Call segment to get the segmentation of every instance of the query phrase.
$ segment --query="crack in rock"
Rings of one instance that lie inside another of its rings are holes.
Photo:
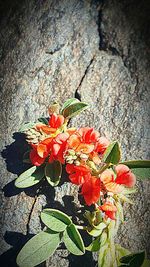
[[[87,66],[82,77],[78,86],[76,90],[75,91],[75,98],[79,99],[81,102],[81,95],[78,91],[82,84],[84,80],[84,79],[88,72],[90,67],[92,64],[95,58],[95,55],[94,55]]]
[[[27,229],[26,232],[27,236],[30,232],[30,222],[32,214],[33,211],[37,200],[37,196],[35,196],[34,199],[31,209],[29,214],[27,223],[26,228]]]

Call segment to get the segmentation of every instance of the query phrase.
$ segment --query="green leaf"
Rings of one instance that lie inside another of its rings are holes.
[[[133,168],[132,171],[135,175],[137,178],[142,179],[146,179],[150,178],[150,168]]]
[[[46,125],[48,125],[48,119],[47,119],[43,117],[42,117],[38,119],[38,121]]]
[[[111,143],[107,148],[103,156],[102,160],[103,162],[108,163],[117,164],[119,162],[121,155],[120,146],[119,148],[119,144],[116,140],[115,142]]]
[[[81,102],[76,98],[71,98],[67,100],[63,105],[61,109],[61,113],[63,114],[64,109],[65,109],[71,105],[77,103]]]
[[[99,237],[94,240],[92,242],[87,248],[86,246],[86,250],[93,252],[99,251],[100,247],[100,241]]]
[[[104,228],[106,228],[106,224],[102,222],[103,223],[101,223],[98,225],[93,227],[93,228],[91,231],[87,231],[89,235],[93,236],[94,237],[100,236]]]
[[[21,250],[18,255],[17,258],[17,262],[18,266],[23,267],[33,267],[39,264],[47,259],[54,253],[58,246],[61,240],[60,239],[60,234],[52,231],[50,230],[45,231],[47,232],[41,232],[29,240]]]
[[[23,173],[17,178],[15,182],[15,186],[19,188],[26,188],[34,185],[40,182],[44,176],[44,169],[42,167],[38,167],[34,166],[30,168]]]
[[[128,165],[127,166],[132,169],[133,168],[150,168],[150,160],[130,160],[132,161],[128,161],[120,162],[120,164]]]
[[[70,218],[64,213],[58,210],[52,209],[44,209],[41,213],[41,219],[46,226],[54,231],[61,232],[65,230],[67,226],[71,224],[72,222]]]
[[[63,110],[63,116],[66,118],[71,118],[75,116],[81,112],[81,111],[85,110],[88,106],[88,104],[81,102],[77,103],[75,103],[67,107]]]
[[[70,224],[66,229],[64,232],[63,236],[63,240],[67,249],[73,254],[78,255],[83,255],[85,253],[85,249],[83,241],[81,236],[79,232],[76,228],[74,224]]]
[[[54,161],[51,163],[47,163],[45,167],[45,175],[48,182],[51,186],[57,186],[59,184],[62,172],[62,166],[60,162],[58,161]]]
[[[142,263],[143,264],[145,257],[145,251],[142,251],[137,253],[131,254],[130,254],[121,258],[120,261],[121,263],[126,264],[128,265],[126,266],[133,267],[141,267]]]
[[[29,129],[33,127],[33,125],[34,127],[36,123],[32,122],[27,122],[29,123],[25,123],[24,126],[23,124],[19,130],[19,132],[24,132]]]

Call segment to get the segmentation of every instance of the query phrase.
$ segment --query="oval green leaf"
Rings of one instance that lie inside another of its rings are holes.
[[[64,232],[63,236],[63,240],[67,249],[73,254],[76,255],[83,255],[85,253],[85,249],[83,241],[81,236],[79,232],[75,226],[74,224],[70,224],[66,229]]]
[[[29,240],[21,250],[18,255],[17,258],[17,262],[18,266],[23,267],[33,267],[39,264],[47,259],[54,253],[58,246],[61,240],[60,239],[60,234],[52,231],[50,230],[45,231],[47,232],[41,232]]]
[[[47,163],[45,167],[45,176],[48,182],[51,186],[57,186],[59,184],[62,172],[62,166],[60,162],[59,161],[55,161],[51,163]]]
[[[107,148],[103,156],[102,161],[106,163],[117,164],[118,164],[119,160],[120,162],[121,154],[120,147],[118,142],[116,141],[112,143],[111,143]]]
[[[61,232],[65,230],[67,226],[71,224],[72,222],[70,218],[64,213],[58,210],[52,209],[44,209],[41,213],[41,219],[42,221],[46,226],[54,231]]]
[[[23,173],[17,178],[15,182],[15,186],[19,188],[26,188],[34,185],[40,182],[44,176],[44,169],[42,167],[38,167],[34,166],[30,168]]]
[[[65,102],[62,107],[61,110],[62,115],[64,110],[64,109],[75,103],[81,102],[76,98],[71,98],[66,101]]]
[[[128,161],[120,162],[120,164],[128,165],[127,166],[132,169],[133,168],[150,168],[150,160],[130,160],[132,161]]]
[[[79,103],[75,103],[67,107],[63,110],[63,116],[66,118],[71,118],[75,116],[87,108],[88,108],[88,104],[81,102],[77,102]]]

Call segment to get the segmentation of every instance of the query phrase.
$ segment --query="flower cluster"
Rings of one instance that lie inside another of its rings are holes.
[[[50,117],[47,125],[40,123],[33,128],[37,131],[37,135],[44,136],[44,139],[35,143],[30,142],[32,149],[30,152],[30,159],[33,165],[39,166],[46,162],[51,163],[58,160],[62,164],[66,164],[66,171],[69,175],[69,178],[72,183],[80,186],[81,193],[85,201],[88,206],[95,204],[99,210],[103,213],[106,218],[115,219],[115,215],[117,210],[113,196],[122,192],[125,187],[134,187],[136,180],[135,176],[126,165],[120,164],[114,166],[111,164],[105,164],[102,160],[104,154],[110,143],[106,137],[100,136],[99,132],[89,127],[78,128],[80,129],[66,127],[66,120],[63,115],[52,113]]]
[[[49,107],[49,118],[41,118],[35,123],[28,123],[23,126],[21,130],[26,136],[26,140],[30,146],[30,151],[26,152],[24,156],[24,162],[28,163],[33,165],[18,177],[15,182],[15,186],[21,188],[27,188],[41,182],[42,179],[46,179],[50,186],[57,186],[61,178],[63,164],[68,176],[68,181],[77,186],[83,201],[86,205],[82,222],[78,219],[79,225],[75,224],[71,217],[61,211],[51,208],[44,209],[41,213],[41,219],[46,227],[39,233],[28,241],[18,254],[17,259],[17,263],[19,267],[28,266],[33,267],[38,265],[52,255],[62,241],[67,249],[75,255],[83,255],[86,250],[93,252],[98,251],[98,267],[113,267],[129,265],[140,266],[144,262],[145,252],[132,254],[126,249],[115,243],[115,236],[118,230],[120,223],[124,221],[123,210],[123,202],[132,203],[129,197],[130,194],[136,192],[134,186],[136,182],[135,174],[145,178],[145,170],[149,170],[150,164],[149,160],[139,160],[121,161],[121,152],[119,143],[116,141],[111,142],[97,131],[90,127],[70,128],[68,126],[70,119],[88,107],[87,104],[76,99],[72,98],[67,100],[61,107],[56,103]],[[78,229],[82,230],[93,237],[92,243],[85,247],[82,237]]]

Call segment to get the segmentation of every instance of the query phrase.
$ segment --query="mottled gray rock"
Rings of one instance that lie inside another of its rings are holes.
[[[90,104],[90,109],[72,120],[71,124],[77,126],[93,126],[112,140],[118,139],[122,145],[124,159],[148,158],[149,108],[149,97],[148,92],[149,86],[148,37],[148,5],[143,1],[113,1],[74,0],[52,1],[48,0],[30,1],[15,1],[2,9],[0,40],[1,45],[0,54],[1,62],[0,66],[1,132],[1,150],[3,150],[1,160],[1,215],[1,251],[5,266],[15,266],[15,260],[16,254],[25,240],[23,235],[27,235],[39,232],[41,228],[39,213],[44,206],[63,208],[67,203],[66,195],[70,196],[68,210],[72,216],[73,210],[72,201],[78,205],[77,188],[66,183],[54,191],[46,185],[38,190],[38,186],[32,189],[23,191],[15,189],[12,182],[25,167],[21,162],[25,145],[22,141],[22,137],[16,134],[13,140],[13,133],[17,132],[22,123],[30,120],[34,121],[40,116],[47,116],[47,107],[53,100],[57,100],[61,103],[69,97],[79,97]],[[148,187],[149,181],[138,182],[139,190],[135,197],[135,205],[128,207],[126,212],[127,222],[121,228],[118,239],[124,246],[131,249],[132,251],[145,248],[149,254],[149,228],[148,221],[150,213],[149,207],[150,191]],[[87,256],[83,257],[82,261],[69,256],[65,250],[59,250],[47,262],[46,266],[92,266],[92,259]]]

